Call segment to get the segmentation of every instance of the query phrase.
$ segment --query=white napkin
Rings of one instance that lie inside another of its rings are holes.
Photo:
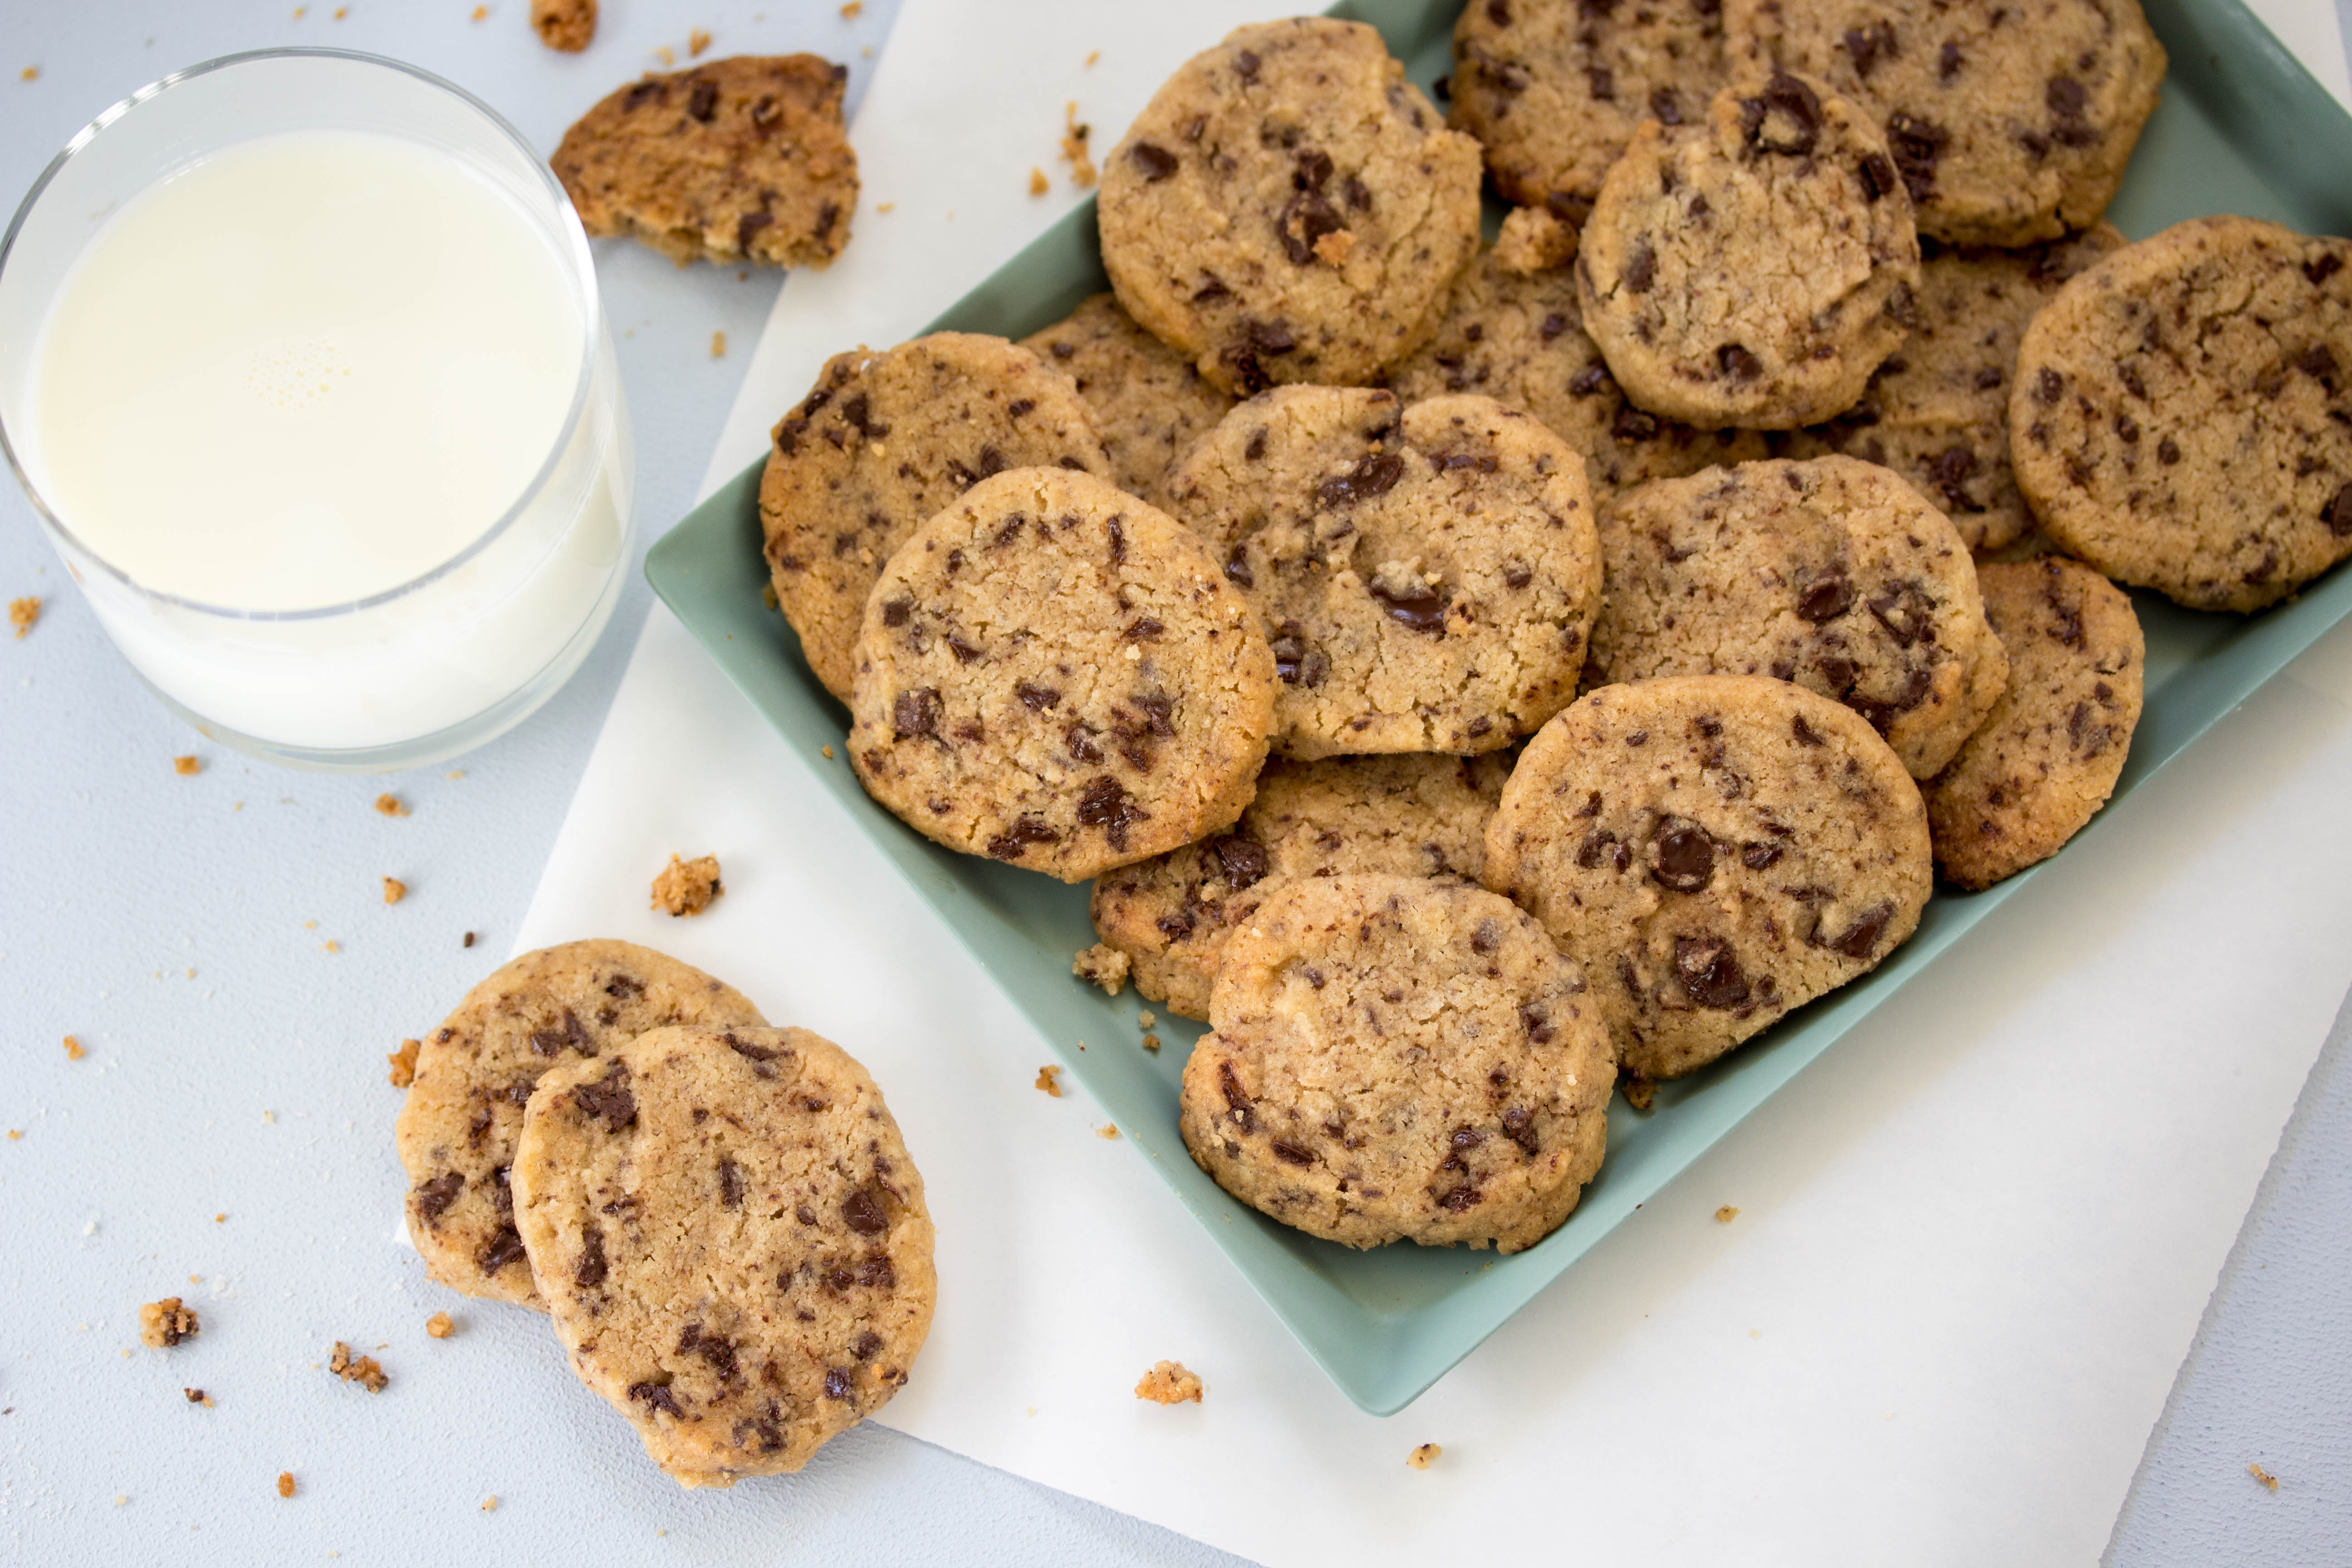
[[[939,1226],[941,1299],[930,1345],[884,1424],[1272,1564],[1423,1563],[1442,1552],[1665,1563],[2087,1563],[2097,1555],[2231,1243],[2352,972],[2352,828],[2340,782],[2352,773],[2352,627],[2334,634],[1730,1137],[1403,1415],[1372,1419],[1338,1394],[1160,1183],[1080,1094],[1052,1100],[1031,1086],[1049,1050],[806,772],[843,762],[794,757],[662,609],[645,630],[520,936],[524,947],[596,933],[660,945],[730,979],[771,1014],[835,1037],[873,1068],[924,1172]],[[856,242],[835,270],[786,287],[712,468],[712,484],[759,455],[766,428],[838,347],[897,341],[929,319],[1074,199],[1051,156],[1068,98],[1095,126],[1097,155],[1176,61],[1263,6],[1229,3],[1099,14],[1072,0],[981,7],[908,0],[855,130],[868,189]],[[670,851],[719,854],[729,893],[693,921],[650,914],[646,885]],[[1164,1410],[1131,1397],[1136,1377],[1170,1356],[1206,1377],[1206,1404]],[[1403,1461],[1424,1440],[1446,1450],[1426,1474]],[[1051,198],[1024,195],[1032,163],[1056,176]]]

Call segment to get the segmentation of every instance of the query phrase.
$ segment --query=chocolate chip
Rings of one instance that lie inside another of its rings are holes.
[[[1308,644],[1301,634],[1299,622],[1285,621],[1270,643],[1277,675],[1286,683],[1318,688],[1329,672],[1329,659],[1322,650]]]
[[[1857,77],[1865,79],[1881,59],[1894,59],[1897,54],[1896,39],[1891,24],[1881,19],[1865,28],[1849,28],[1843,33],[1843,43],[1853,65]]]
[[[888,1228],[888,1220],[884,1207],[866,1187],[861,1186],[852,1191],[843,1203],[844,1219],[851,1230],[858,1235],[870,1237],[881,1234]]]
[[[1737,1007],[1748,1000],[1751,990],[1730,944],[1717,938],[1675,938],[1675,969],[1685,991],[1698,1006],[1726,1010]]]
[[[744,1192],[740,1169],[731,1158],[722,1154],[718,1161],[718,1172],[720,1195],[723,1205],[729,1208],[740,1208]]]
[[[1633,293],[1647,293],[1654,287],[1655,276],[1655,258],[1654,248],[1646,237],[1636,238],[1629,253],[1623,268],[1623,279],[1626,289]]]
[[[886,626],[896,627],[905,626],[910,617],[914,604],[910,599],[901,598],[887,602],[883,606],[883,617]]]
[[[1928,477],[1951,509],[1969,512],[1983,511],[1985,507],[1967,492],[1963,482],[1978,468],[1978,458],[1967,446],[1956,446],[1936,455],[1928,464]]]
[[[1895,189],[1898,177],[1892,164],[1885,155],[1874,152],[1863,156],[1857,167],[1866,202],[1874,203]]]
[[[1929,619],[1929,608],[1916,587],[1906,584],[1888,589],[1866,602],[1868,609],[1900,647],[1910,647],[1927,632]]]
[[[737,226],[737,249],[747,256],[751,253],[753,238],[762,230],[772,225],[774,220],[772,214],[763,211],[745,214],[739,218]]]
[[[1786,72],[1775,74],[1765,85],[1759,96],[1741,102],[1743,134],[1751,147],[1759,152],[1795,156],[1810,156],[1817,144],[1822,120],[1819,100],[1810,85]],[[1783,131],[1774,124],[1775,120],[1789,121],[1790,129]]]
[[[1166,630],[1165,625],[1153,616],[1139,616],[1121,633],[1121,641],[1140,643],[1159,640],[1164,637]]]
[[[582,1252],[574,1269],[574,1283],[580,1288],[592,1289],[604,1283],[608,1276],[608,1266],[603,1233],[600,1226],[591,1223],[583,1226]]]
[[[892,720],[895,735],[901,740],[936,734],[937,726],[943,710],[941,697],[936,689],[919,688],[900,694],[893,704]]]
[[[668,84],[667,79],[643,79],[627,89],[624,100],[624,109],[634,110],[641,106],[649,100],[666,101]]]
[[[1310,1151],[1278,1138],[1270,1141],[1271,1151],[1278,1158],[1288,1163],[1303,1166],[1314,1164],[1316,1157]]]
[[[860,1331],[852,1344],[852,1353],[859,1362],[869,1361],[882,1347],[883,1342],[880,1336],[871,1330]]]
[[[1180,160],[1176,154],[1148,142],[1138,142],[1129,148],[1130,157],[1141,171],[1147,183],[1158,183],[1171,177],[1180,167]]]
[[[1024,679],[1015,682],[1014,692],[1018,700],[1033,711],[1044,711],[1056,706],[1063,694],[1055,689]]]
[[[1586,67],[1590,97],[1597,101],[1614,102],[1614,89],[1613,74],[1609,68],[1601,67]]]
[[[2081,124],[2088,105],[2088,93],[2080,82],[2069,76],[2060,75],[2050,79],[2045,85],[2044,102],[2054,121],[2053,132],[2060,142],[2072,145],[2083,144],[2070,140],[2070,132],[2079,133],[2086,129]]]
[[[1124,851],[1127,847],[1129,828],[1150,816],[1135,804],[1122,785],[1108,776],[1098,776],[1087,786],[1075,811],[1076,820],[1083,826],[1100,828],[1114,849]]]
[[[447,1172],[420,1184],[415,1190],[414,1200],[416,1212],[429,1223],[437,1220],[458,1196],[465,1184],[465,1178],[459,1172]]]
[[[2036,401],[2045,405],[2055,404],[2063,394],[2065,378],[2053,368],[2044,366],[2039,371],[2034,392]]]
[[[2352,536],[2352,483],[2347,483],[2336,491],[2322,512],[2321,520],[2335,537],[2341,538]]]
[[[1581,868],[1593,869],[1606,863],[1621,873],[1629,868],[1632,858],[1630,847],[1620,840],[1614,833],[1606,829],[1596,828],[1589,832],[1580,846],[1576,862]]]
[[[707,123],[712,118],[719,94],[718,83],[706,79],[696,80],[692,85],[687,112],[697,121]]]
[[[1822,944],[1849,957],[1862,959],[1869,957],[1893,916],[1894,908],[1891,902],[1881,902],[1864,914],[1843,934]]]
[[[1102,760],[1103,752],[1091,737],[1097,733],[1081,721],[1074,721],[1064,731],[1064,745],[1077,761],[1095,763]]]
[[[1492,918],[1480,920],[1470,939],[1470,945],[1473,952],[1481,955],[1490,955],[1498,949],[1500,939],[1500,928]]]
[[[1211,838],[1208,847],[1217,864],[1222,879],[1229,890],[1238,891],[1255,885],[1265,878],[1270,868],[1268,853],[1264,845],[1245,836],[1235,834]]]
[[[1219,1085],[1230,1114],[1241,1131],[1248,1134],[1255,1130],[1255,1120],[1250,1098],[1243,1089],[1230,1061],[1219,1063]]]
[[[1041,817],[1034,815],[1025,815],[1017,818],[1008,832],[991,837],[986,850],[992,858],[1009,861],[1020,859],[1031,845],[1057,843],[1060,835]]]
[[[630,1384],[625,1393],[630,1400],[645,1402],[651,1409],[664,1411],[676,1419],[684,1419],[684,1412],[667,1384],[646,1381]]]
[[[1323,509],[1334,510],[1384,494],[1397,483],[1403,472],[1402,458],[1394,452],[1367,452],[1347,471],[1325,481],[1316,489],[1316,503]]]
[[[1889,151],[1914,202],[1925,201],[1933,192],[1937,167],[1950,140],[1948,131],[1900,110],[1890,115],[1885,124]]]
[[[476,1263],[483,1273],[492,1275],[512,1263],[523,1260],[526,1256],[522,1241],[516,1226],[509,1223],[499,1230],[478,1254]]]
[[[1488,0],[1485,9],[1490,21],[1496,26],[1508,26],[1512,19],[1507,0]]]
[[[1122,564],[1126,558],[1126,542],[1123,526],[1123,516],[1114,515],[1107,523],[1108,560],[1112,565]]]
[[[1744,383],[1756,380],[1764,373],[1761,362],[1743,345],[1735,342],[1721,345],[1717,352],[1719,373],[1737,382]]]
[[[1400,591],[1392,590],[1376,581],[1369,585],[1369,594],[1382,605],[1388,616],[1411,629],[1426,633],[1443,633],[1448,595],[1439,587],[1420,584]]]
[[[1569,390],[1572,395],[1581,397],[1594,395],[1612,385],[1612,378],[1604,364],[1596,363],[1588,366],[1570,380]]]
[[[1292,178],[1294,188],[1300,191],[1320,191],[1335,171],[1332,161],[1328,153],[1318,149],[1307,149],[1297,153]]]
[[[1687,893],[1703,891],[1711,882],[1715,858],[1715,845],[1703,827],[1685,819],[1667,818],[1653,841],[1653,863],[1650,868],[1650,878],[1670,890]]]
[[[1782,849],[1777,845],[1752,843],[1743,846],[1741,852],[1742,864],[1751,870],[1760,870],[1768,868],[1782,857]]]
[[[2158,447],[2158,456],[2160,463],[2169,467],[2180,461],[2181,453],[2177,442],[2168,435],[2160,439]]]
[[[721,1035],[721,1041],[736,1053],[757,1063],[768,1063],[791,1054],[789,1048],[766,1047],[743,1039],[730,1030]]]
[[[1800,714],[1792,717],[1792,732],[1795,739],[1801,743],[1811,746],[1822,746],[1826,744],[1825,739],[1810,726],[1803,716]]]
[[[1852,605],[1854,595],[1851,584],[1843,573],[1832,570],[1815,578],[1800,595],[1795,610],[1801,619],[1817,626],[1845,614]]]
[[[1940,48],[1938,58],[1938,80],[1948,83],[1962,68],[1965,62],[1963,52],[1958,43],[1947,42]]]
[[[2315,286],[2321,285],[2345,267],[2343,256],[2336,251],[2329,251],[2304,264],[2303,270],[2307,279]]]
[[[1303,190],[1295,194],[1282,209],[1276,223],[1277,232],[1289,259],[1295,265],[1307,266],[1318,259],[1317,244],[1322,237],[1346,228],[1345,221],[1325,195],[1317,190]]]
[[[629,1070],[624,1062],[611,1062],[602,1080],[577,1085],[572,1092],[574,1104],[587,1116],[602,1119],[608,1133],[616,1133],[635,1123],[637,1108],[629,1087]]]
[[[1661,87],[1653,90],[1649,101],[1650,113],[1664,125],[1677,126],[1683,122],[1676,95],[1671,88]]]
[[[1254,80],[1259,72],[1262,63],[1260,57],[1253,51],[1244,49],[1238,52],[1234,62],[1235,73],[1245,80]]]

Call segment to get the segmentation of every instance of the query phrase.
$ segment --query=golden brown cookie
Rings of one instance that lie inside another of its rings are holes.
[[[1165,509],[1164,478],[1177,458],[1234,405],[1234,399],[1205,380],[1189,360],[1139,327],[1108,291],[1089,298],[1068,318],[1022,341],[1022,344],[1069,376],[1088,405],[1110,462],[1110,476],[1126,490]]]
[[[512,1173],[518,1221],[556,1330],[581,1380],[629,1418],[656,1463],[686,1487],[730,1486],[740,1477],[798,1470],[823,1444],[882,1406],[904,1384],[927,1335],[936,1298],[932,1230],[920,1178],[878,1089],[862,1067],[832,1042],[802,1029],[669,1027],[641,1035],[598,1059],[578,1059],[551,1069],[530,1100]]]
[[[841,122],[847,68],[803,55],[726,58],[668,75],[650,75],[605,97],[567,132],[551,162],[590,235],[635,237],[682,264],[700,257],[723,264],[825,267],[848,242],[859,189],[856,160]]]

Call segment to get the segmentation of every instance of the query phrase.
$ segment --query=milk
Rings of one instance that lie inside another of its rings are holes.
[[[116,641],[146,679],[188,715],[268,752],[368,753],[466,729],[525,691],[532,707],[583,657],[616,596],[630,497],[626,421],[602,325],[552,234],[457,154],[375,131],[313,129],[267,135],[225,146],[124,201],[74,258],[38,331],[16,445],[33,487],[92,563],[67,556]]]

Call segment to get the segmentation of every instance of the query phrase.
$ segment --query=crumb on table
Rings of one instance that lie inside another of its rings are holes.
[[[1098,942],[1075,954],[1072,969],[1074,974],[1100,987],[1107,994],[1116,995],[1124,988],[1129,973],[1130,961],[1128,954],[1107,944]]]
[[[2247,1467],[2248,1473],[2259,1483],[2273,1493],[2277,1491],[2280,1484],[2277,1477],[2257,1463],[2250,1462]]]
[[[448,1339],[454,1335],[456,1326],[446,1311],[437,1311],[426,1321],[425,1330],[429,1337],[438,1340]]]
[[[1055,1065],[1047,1065],[1040,1068],[1034,1086],[1052,1097],[1060,1098],[1064,1092],[1057,1082],[1061,1068]]]
[[[75,1035],[68,1034],[63,1038],[63,1047],[69,1060],[81,1060],[87,1054],[86,1049]]]
[[[276,1484],[278,1495],[282,1499],[290,1499],[295,1496],[297,1488],[294,1475],[289,1471],[279,1472]]]
[[[1655,1081],[1636,1073],[1624,1072],[1620,1075],[1618,1088],[1629,1104],[1636,1110],[1648,1111],[1653,1106],[1657,1086]]]
[[[761,600],[764,607],[769,610],[775,611],[780,609],[780,599],[772,581],[763,584],[761,591]]]
[[[389,793],[379,795],[373,804],[374,809],[380,814],[389,817],[404,817],[409,815],[410,809],[404,802]]]
[[[20,80],[28,82],[37,79],[40,73],[40,68],[37,66],[26,66],[20,72]]]
[[[404,897],[407,890],[406,884],[399,879],[387,876],[382,878],[383,903],[395,904]]]
[[[1181,1363],[1163,1360],[1157,1363],[1138,1383],[1134,1391],[1138,1398],[1169,1405],[1188,1402],[1202,1404],[1205,1386],[1199,1376],[1184,1368]]]
[[[359,1383],[371,1393],[379,1393],[387,1385],[389,1379],[378,1362],[372,1356],[353,1356],[347,1343],[339,1341],[334,1343],[328,1369],[344,1381]]]
[[[1736,1206],[1727,1205],[1718,1207],[1714,1214],[1714,1217],[1717,1223],[1727,1225],[1732,1222],[1741,1211]]]
[[[387,1060],[390,1065],[388,1077],[393,1088],[406,1089],[414,1082],[415,1065],[422,1043],[414,1037],[402,1040],[400,1048],[396,1052],[387,1054]]]
[[[1033,166],[1029,175],[1028,187],[1029,194],[1034,197],[1046,195],[1050,189],[1050,181],[1040,168]]]
[[[188,1403],[212,1408],[215,1403],[203,1388],[184,1387],[183,1393]]]
[[[855,20],[862,12],[864,8],[863,0],[847,0],[840,7],[840,16],[845,20]]]
[[[1141,1044],[1146,1050],[1157,1053],[1161,1047],[1163,1042],[1158,1033],[1147,1032],[1141,1037]]]
[[[1076,117],[1077,104],[1070,100],[1066,105],[1066,132],[1061,141],[1060,159],[1071,163],[1071,183],[1079,189],[1091,188],[1097,182],[1097,171],[1089,154],[1090,125],[1079,121]]]
[[[580,52],[593,40],[598,18],[597,0],[530,0],[530,25],[545,47],[562,52]],[[481,14],[478,12],[475,19],[481,20]]]
[[[181,776],[194,776],[202,771],[202,763],[199,758],[192,753],[173,757],[173,773]]]
[[[24,596],[11,599],[8,608],[8,616],[16,639],[22,640],[38,621],[44,601],[38,596]],[[30,80],[36,72],[33,68],[27,68],[25,79]]]
[[[152,1348],[169,1348],[197,1335],[200,1328],[197,1315],[193,1309],[184,1306],[181,1298],[173,1296],[142,1305],[140,1309],[142,1342]]]
[[[822,756],[827,760],[833,760],[835,754],[833,747],[829,744],[824,744],[820,747]]]
[[[688,47],[689,58],[698,58],[710,47],[712,37],[709,32],[700,28],[694,28],[689,31]]]
[[[718,858],[709,855],[686,862],[673,852],[668,865],[651,883],[652,907],[677,917],[698,915],[724,892]]]
[[[722,331],[713,331],[709,353],[712,359],[723,358],[727,351],[726,333]]]
[[[1107,1141],[1115,1141],[1120,1137],[1120,1131],[1115,1124],[1108,1123],[1094,1130],[1097,1137]]]
[[[1153,1028],[1157,1023],[1156,1014],[1149,1009],[1139,1010],[1137,1017],[1139,1026],[1148,1030]]]
[[[498,1509],[499,1501],[499,1498],[495,1493],[485,1499],[483,1502],[479,1505],[480,1510],[486,1512],[494,1511]]]
[[[1423,1443],[1413,1448],[1408,1457],[1407,1463],[1409,1467],[1417,1470],[1427,1470],[1442,1454],[1442,1447],[1434,1443]]]

